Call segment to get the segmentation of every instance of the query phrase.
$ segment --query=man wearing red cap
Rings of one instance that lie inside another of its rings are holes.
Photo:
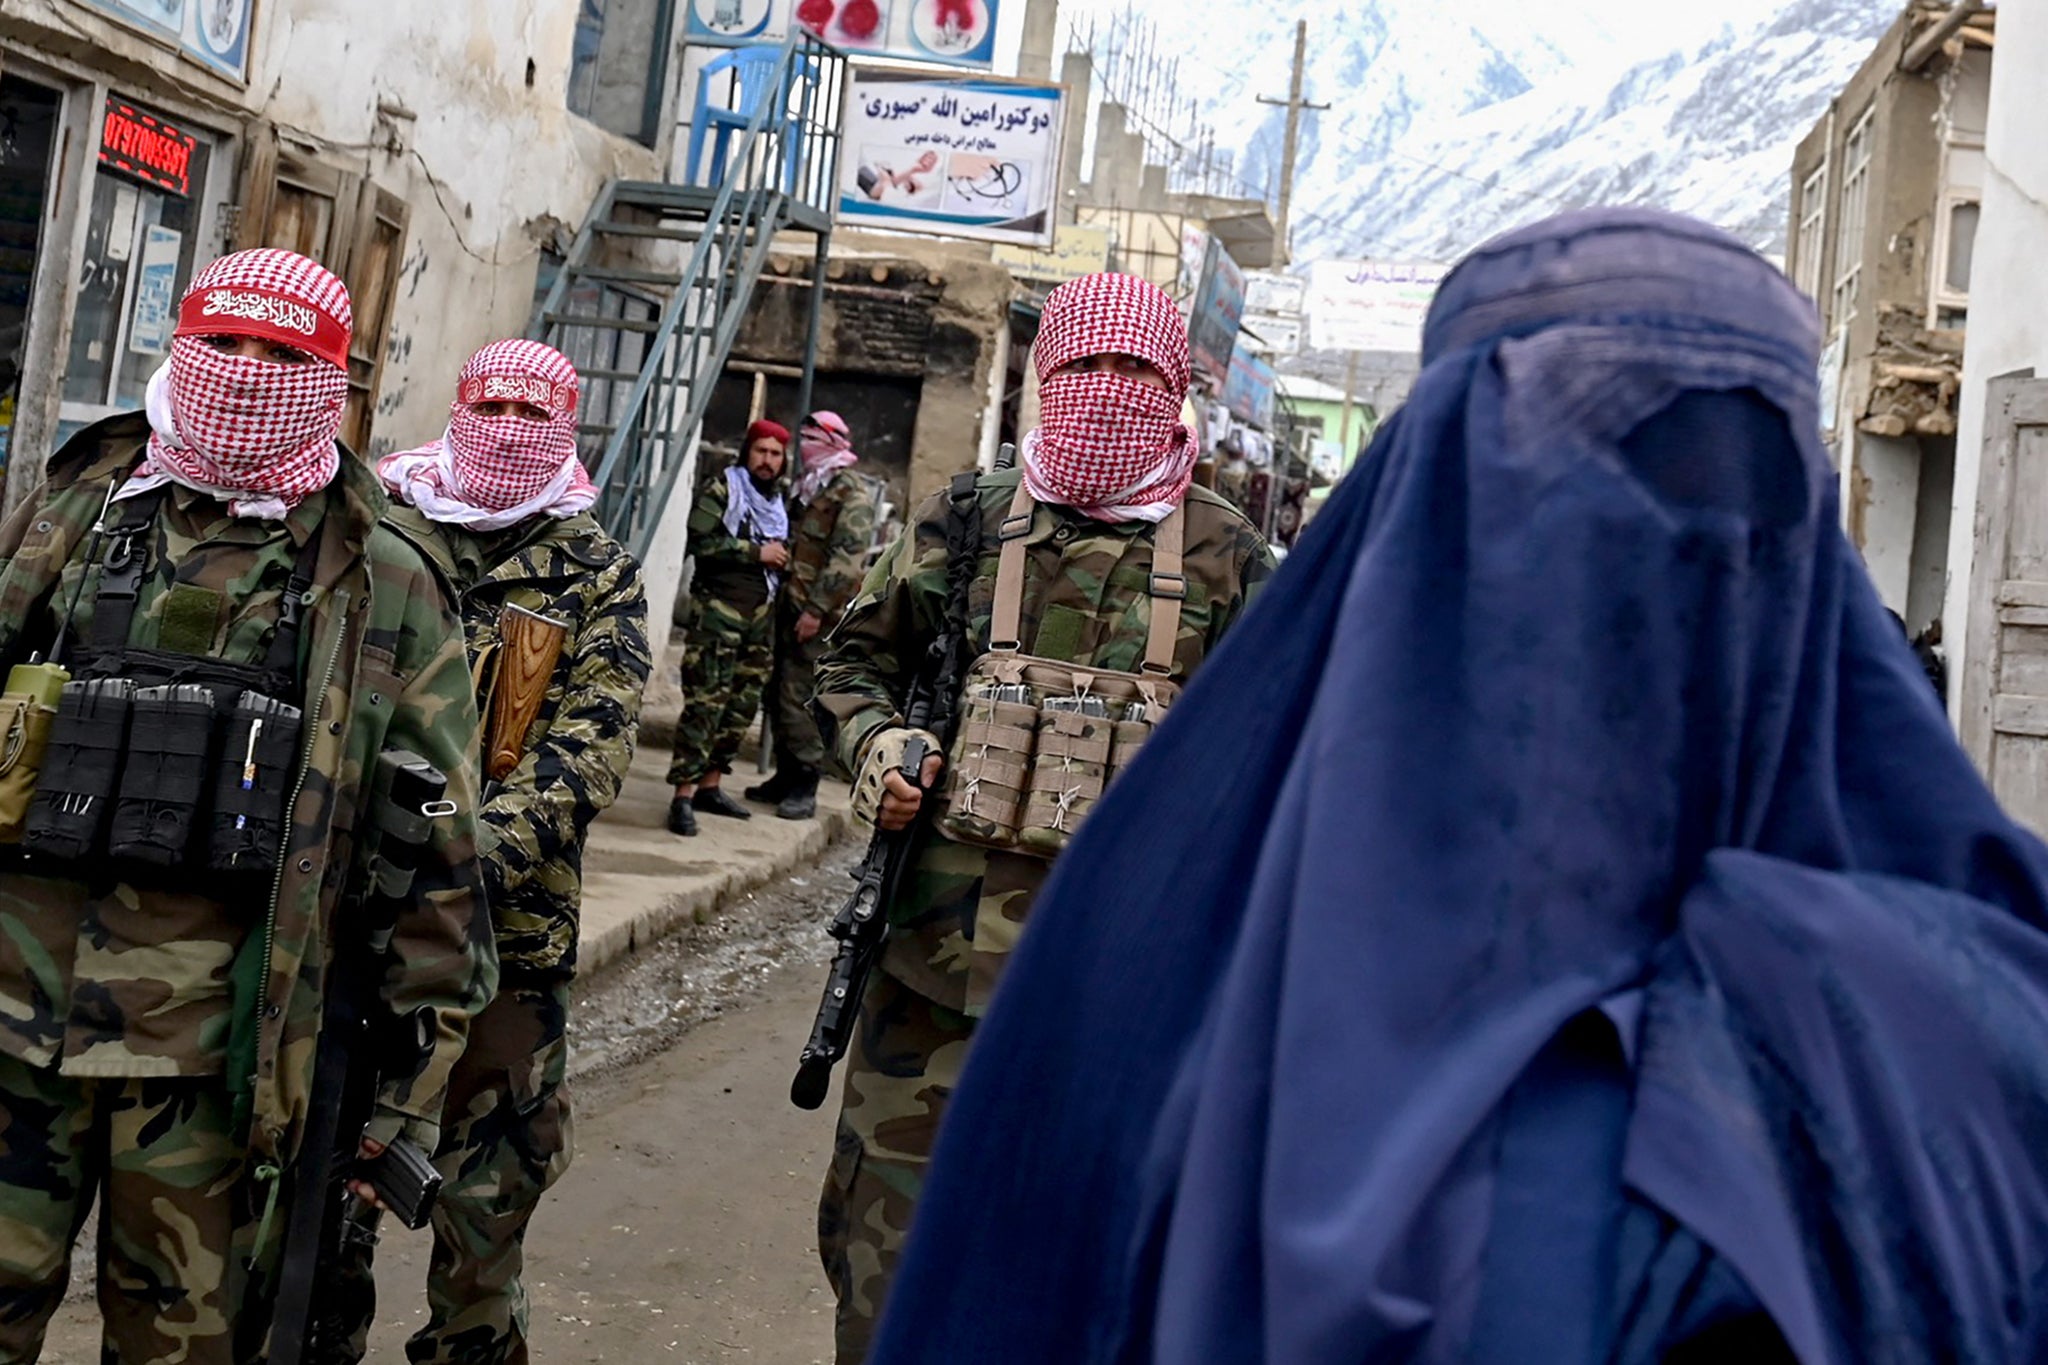
[[[99,1293],[107,1360],[232,1362],[263,1354],[291,1183],[298,1175],[329,964],[360,930],[365,851],[401,829],[370,789],[382,754],[407,750],[446,774],[446,813],[431,817],[416,879],[390,940],[382,993],[395,1016],[418,1016],[431,1047],[418,1073],[383,1080],[365,1148],[403,1136],[432,1151],[450,1071],[496,976],[476,859],[477,723],[459,623],[438,580],[411,546],[377,522],[385,501],[370,472],[336,443],[348,391],[350,301],[339,279],[304,256],[267,249],[223,257],[202,270],[183,299],[169,360],[149,384],[147,412],[112,417],[80,432],[49,460],[46,482],[0,530],[0,649],[11,760],[0,808],[0,1361],[32,1361],[66,1286],[71,1239],[99,1202]]]
[[[846,422],[835,412],[819,411],[806,418],[799,429],[804,472],[795,489],[797,525],[790,566],[777,613],[775,676],[771,693],[775,770],[769,781],[746,792],[747,799],[775,803],[781,819],[810,819],[816,814],[816,793],[828,755],[824,740],[810,706],[818,662],[827,636],[862,583],[877,523],[877,486],[855,470],[858,460]]]
[[[1061,286],[1047,300],[1033,357],[1042,395],[1042,425],[1024,441],[1021,469],[982,475],[960,494],[930,498],[877,565],[834,633],[818,672],[817,704],[836,721],[838,755],[856,776],[856,809],[891,830],[909,825],[925,798],[897,772],[913,735],[904,718],[909,692],[943,626],[959,614],[949,583],[949,527],[964,512],[971,560],[962,629],[970,656],[989,652],[996,604],[1006,580],[1016,593],[1015,635],[1001,643],[1023,655],[1128,674],[1145,670],[1184,684],[1274,567],[1272,554],[1250,522],[1223,500],[1190,484],[1198,450],[1179,417],[1190,380],[1188,335],[1175,304],[1156,288],[1130,275],[1095,275]],[[928,840],[889,916],[893,934],[863,1000],[820,1217],[820,1251],[838,1298],[839,1365],[862,1361],[886,1296],[943,1113],[976,1026],[1050,867],[1047,855],[993,850],[937,836]],[[923,768],[927,790],[946,777],[936,756]],[[1183,549],[1179,575],[1169,569],[1173,541]]]
[[[751,812],[720,789],[760,704],[772,666],[774,605],[790,557],[788,512],[779,490],[791,433],[783,426],[763,419],[748,427],[740,459],[698,490],[688,525],[688,547],[696,565],[685,622],[687,641],[681,672],[684,705],[676,728],[669,779],[674,788],[667,827],[679,836],[697,835],[696,813],[751,819]]]
[[[588,826],[615,800],[630,766],[641,699],[651,668],[640,566],[590,515],[597,496],[576,448],[579,377],[568,357],[539,342],[514,339],[486,345],[463,367],[445,436],[424,447],[385,458],[378,470],[395,503],[388,520],[436,561],[458,592],[485,731],[481,848],[500,969],[499,992],[472,1024],[467,1048],[451,1079],[437,1164],[446,1180],[433,1212],[434,1247],[427,1277],[429,1318],[407,1345],[415,1362],[489,1361],[520,1365],[528,1359],[528,1302],[520,1279],[526,1230],[542,1196],[564,1172],[572,1156],[566,1030],[580,922],[582,852]],[[344,1358],[361,1359],[375,1306],[367,1247],[336,1287],[351,1296],[357,1334]]]

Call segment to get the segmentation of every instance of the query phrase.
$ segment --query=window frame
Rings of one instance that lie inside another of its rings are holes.
[[[1860,314],[1863,256],[1869,220],[1869,193],[1876,135],[1876,106],[1874,102],[1852,123],[1843,141],[1842,170],[1837,198],[1836,256],[1830,300],[1830,321],[1833,328],[1844,328]]]
[[[1798,216],[1795,239],[1797,287],[1818,305],[1820,301],[1821,284],[1825,274],[1829,197],[1831,182],[1832,157],[1824,156],[1819,166],[1802,181],[1799,189]]]

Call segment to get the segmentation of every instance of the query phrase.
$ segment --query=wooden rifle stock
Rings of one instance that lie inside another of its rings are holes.
[[[528,735],[543,706],[567,637],[568,623],[508,603],[499,617],[499,644],[495,652],[496,668],[487,705],[486,772],[491,781],[502,781],[518,768],[526,749]]]

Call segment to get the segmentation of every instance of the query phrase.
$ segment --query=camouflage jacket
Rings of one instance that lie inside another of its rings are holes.
[[[946,617],[948,493],[939,493],[918,508],[904,534],[886,550],[832,636],[818,670],[817,701],[837,722],[838,757],[856,772],[868,738],[882,726],[901,723],[901,705]],[[1040,860],[936,840],[930,840],[904,893],[890,912],[895,926],[883,968],[932,1001],[973,1015],[982,1012],[1048,865]],[[1153,527],[1145,523],[1103,523],[1067,508],[1039,505],[1028,537],[1021,628],[1024,653],[1134,672],[1142,660],[1149,625]],[[1185,682],[1276,567],[1271,550],[1243,515],[1206,489],[1194,488],[1186,499],[1186,587],[1173,677]],[[1008,470],[982,476],[978,483],[982,523],[981,557],[969,594],[969,626],[977,653],[988,645],[1000,543],[998,534],[1022,473]]]
[[[694,598],[714,598],[740,610],[741,614],[751,614],[770,600],[767,571],[761,561],[759,544],[745,536],[733,537],[723,523],[732,495],[723,471],[697,487],[688,522],[688,551],[696,563],[690,590]]]
[[[415,509],[398,504],[388,514],[391,524],[426,550],[449,577],[459,596],[473,671],[499,645],[501,612],[512,604],[567,623],[570,630],[540,713],[526,737],[526,754],[508,778],[487,785],[481,820],[485,873],[503,980],[566,978],[574,974],[580,919],[583,850],[589,824],[616,800],[632,759],[642,695],[652,668],[640,566],[588,513],[567,519],[535,518],[499,533],[480,535],[430,521]],[[488,741],[487,696],[479,696]]]
[[[220,905],[212,918],[243,917],[263,968],[250,1022],[256,1028],[250,1148],[258,1160],[294,1157],[311,1095],[314,1054],[332,937],[349,929],[342,897],[362,884],[361,852],[375,829],[368,782],[380,751],[410,749],[446,772],[457,815],[437,822],[416,881],[417,895],[397,923],[384,993],[394,1012],[429,1008],[438,1022],[432,1057],[417,1077],[388,1082],[380,1093],[380,1133],[403,1126],[421,1143],[434,1139],[450,1069],[463,1049],[468,1021],[495,989],[496,965],[476,861],[476,715],[457,621],[439,582],[412,547],[377,523],[385,502],[368,469],[345,453],[338,478],[320,495],[319,544],[302,632],[306,740],[291,824],[267,909]],[[87,556],[101,506],[140,460],[148,428],[141,414],[127,414],[87,428],[50,459],[46,482],[0,528],[0,658],[13,663],[41,641],[64,570]],[[0,937],[37,946],[35,966],[8,958],[0,982],[11,1015],[65,1008],[71,1000],[70,967],[80,926],[65,913],[77,903],[76,883],[18,875],[7,878],[8,903],[0,909]],[[138,952],[125,995],[146,1012],[160,1007],[171,985],[161,978],[166,963],[216,979],[226,970],[202,945],[189,957],[162,943]],[[58,1061],[63,1046],[45,1031],[41,1043],[11,1030],[1,1048],[36,1065]],[[228,613],[230,641],[255,620],[246,605]],[[152,629],[153,603],[147,592],[139,602],[137,632]],[[249,583],[206,584],[226,597]],[[99,576],[96,568],[86,578],[87,601]],[[123,888],[112,899],[134,902]]]
[[[877,519],[876,497],[871,482],[851,468],[838,471],[802,510],[793,532],[792,557],[784,591],[796,613],[817,615],[827,628],[835,624],[862,584]]]

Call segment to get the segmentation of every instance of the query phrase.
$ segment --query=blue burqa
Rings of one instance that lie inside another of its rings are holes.
[[[1500,239],[1456,270],[1433,307],[1416,391],[1062,860],[983,1027],[950,1112],[873,1360],[879,1365],[1122,1362],[1610,1361],[2013,1362],[2048,1359],[2048,850],[2005,816],[1954,740],[1916,662],[1837,526],[1836,476],[1819,442],[1813,309],[1761,258],[1706,226],[1642,211],[1571,215]]]

